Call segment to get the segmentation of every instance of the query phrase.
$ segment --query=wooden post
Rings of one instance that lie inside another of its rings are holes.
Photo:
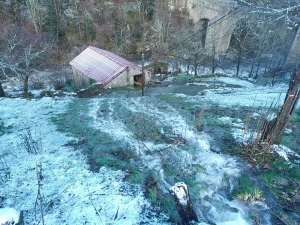
[[[144,53],[142,53],[142,96],[144,96],[144,89],[145,81],[144,66]]]
[[[174,196],[174,200],[175,200],[177,210],[182,220],[182,224],[186,225],[190,225],[193,221],[198,223],[198,219],[196,214],[193,208],[192,202],[191,202],[187,186],[185,183],[181,182],[180,183],[176,183],[174,186],[169,189],[170,194]]]

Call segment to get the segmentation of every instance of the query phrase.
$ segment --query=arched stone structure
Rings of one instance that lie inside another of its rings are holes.
[[[237,6],[237,2],[234,0],[184,0],[185,4],[189,11],[191,19],[193,19],[198,29],[201,29],[203,19],[207,20],[209,21],[205,35],[205,44],[204,46],[207,52],[221,54],[225,54],[229,47],[230,42],[232,34],[238,21],[246,15],[242,8],[235,9]],[[287,65],[296,64],[298,65],[300,62],[300,27],[299,27],[294,39],[292,42],[290,50],[287,55],[286,62]],[[203,43],[203,39],[201,42]]]
[[[226,53],[230,43],[231,35],[234,29],[235,25],[240,13],[234,10],[235,1],[231,0],[187,0],[187,6],[189,10],[191,19],[193,19],[195,23],[198,27],[198,29],[202,29],[203,20],[209,20],[206,32],[205,43],[205,49],[209,52],[213,52],[217,53],[222,54]]]

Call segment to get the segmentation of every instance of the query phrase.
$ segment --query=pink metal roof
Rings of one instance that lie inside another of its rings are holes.
[[[88,77],[100,82],[104,85],[108,84],[112,80],[125,70],[127,68],[134,68],[142,71],[142,68],[127,60],[111,52],[94,47],[90,46],[87,48],[69,63],[71,65]]]

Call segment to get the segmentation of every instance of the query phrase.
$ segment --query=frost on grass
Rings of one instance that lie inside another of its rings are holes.
[[[238,89],[220,89],[218,92],[209,90],[206,91],[206,99],[219,105],[225,107],[231,107],[236,105],[254,107],[252,106],[258,107],[262,107],[269,106],[273,102],[279,102],[279,104],[283,103],[284,99],[284,95],[280,93],[285,93],[288,87],[285,84],[284,86],[268,87],[252,87],[250,86],[246,88]],[[238,81],[236,84],[239,85]]]
[[[71,99],[56,99],[45,98],[38,100],[10,99],[0,99],[0,114],[6,126],[11,126],[10,130],[0,137],[0,147],[2,155],[10,170],[9,178],[1,185],[0,196],[5,197],[1,207],[12,207],[19,211],[24,211],[25,224],[41,224],[41,217],[44,216],[45,224],[106,224],[110,223],[119,224],[151,224],[155,223],[164,224],[167,218],[150,205],[144,197],[141,187],[123,182],[124,172],[120,171],[113,171],[102,167],[98,173],[89,172],[86,158],[82,153],[64,145],[73,138],[58,132],[50,120],[51,116],[63,112],[66,108]],[[37,130],[42,142],[42,151],[38,154],[32,155],[19,145],[19,134],[25,124],[28,128]],[[39,201],[35,204],[38,190],[36,168],[37,163],[42,165],[41,182],[41,194],[43,201],[43,214],[40,209]]]
[[[299,159],[300,159],[300,155],[298,154],[294,151],[290,149],[285,146],[279,145],[272,145],[271,148],[272,151],[277,152],[277,154],[287,161],[289,161],[288,155],[293,156]]]
[[[79,150],[75,151],[66,145],[75,138],[58,132],[50,120],[51,116],[64,112],[68,103],[73,100],[69,98],[60,98],[54,99],[44,98],[39,100],[9,99],[0,99],[0,116],[6,129],[4,134],[0,136],[1,155],[7,163],[10,173],[0,190],[0,196],[5,196],[5,200],[1,203],[5,207],[14,207],[19,211],[23,210],[26,223],[34,225],[40,223],[41,215],[39,207],[35,205],[37,190],[36,164],[42,164],[41,192],[44,204],[44,215],[46,224],[138,224],[167,224],[167,218],[154,208],[150,204],[144,197],[141,187],[123,182],[124,172],[120,171],[115,171],[102,167],[98,173],[89,172],[86,158]],[[107,133],[117,140],[126,143],[140,155],[143,166],[160,171],[162,183],[168,188],[169,182],[162,168],[163,160],[170,161],[179,168],[192,167],[199,167],[191,179],[201,190],[195,193],[201,204],[196,202],[203,210],[207,217],[216,224],[247,224],[245,217],[247,213],[238,202],[230,201],[219,193],[227,182],[232,186],[233,180],[239,176],[241,168],[237,161],[232,157],[210,151],[210,136],[203,132],[197,132],[177,110],[169,105],[157,105],[155,101],[151,102],[139,97],[133,98],[123,98],[110,96],[91,100],[90,107],[86,113],[93,118],[91,126],[95,126],[101,132]],[[246,105],[253,106],[255,101],[255,106],[265,105],[266,97],[272,101],[273,97],[278,98],[280,87],[269,89],[265,88],[259,89],[247,84],[242,84],[248,88],[242,90],[232,89],[207,91],[205,96],[201,95],[194,96],[180,95],[185,100],[198,104],[205,98],[207,102],[213,102],[225,107],[235,105]],[[148,139],[143,141],[137,140],[135,132],[129,129],[122,118],[117,113],[120,106],[129,113],[143,113],[152,117],[159,126],[158,130],[164,138],[174,137],[184,141],[193,151],[182,148],[182,142],[154,142]],[[19,146],[19,135],[24,127],[37,131],[38,139],[42,141],[42,148],[39,154],[29,155],[27,151]],[[235,129],[243,132],[241,121],[223,117],[223,122],[234,124]],[[99,110],[105,102],[108,108],[107,113],[99,119]],[[186,174],[191,171],[182,170]],[[230,82],[241,82],[231,80]]]
[[[171,127],[171,133],[179,138],[186,140],[189,145],[194,147],[195,151],[193,155],[180,148],[180,144],[168,144],[164,145],[155,143],[143,142],[142,145],[148,147],[141,150],[141,148],[133,133],[128,132],[124,123],[120,120],[116,120],[111,117],[108,117],[104,120],[96,116],[99,109],[104,101],[103,99],[94,99],[91,105],[90,116],[95,120],[91,123],[100,130],[110,134],[114,138],[117,140],[123,140],[139,153],[140,153],[144,163],[144,166],[153,169],[158,169],[162,168],[162,162],[161,157],[157,154],[146,154],[145,150],[149,149],[152,153],[157,149],[164,149],[165,156],[170,155],[170,159],[174,160],[178,166],[183,169],[189,165],[201,164],[209,172],[196,176],[198,177],[197,182],[209,185],[213,184],[213,188],[215,191],[223,185],[222,181],[224,173],[231,177],[237,177],[239,173],[235,160],[229,157],[216,154],[210,151],[209,135],[203,132],[196,132],[194,128],[187,124],[186,119],[181,116],[174,108],[169,105],[165,106],[168,110],[161,109],[150,102],[145,101],[141,98],[127,99],[126,100],[122,101],[122,106],[132,113],[143,112],[153,116],[153,121],[164,126]],[[118,109],[114,107],[116,99],[110,99],[110,110],[111,114],[116,114]]]
[[[172,184],[168,183],[163,170],[164,163],[168,162],[180,169],[181,173],[186,174],[190,173],[190,168],[200,164],[204,168],[200,171],[196,171],[194,175],[190,178],[194,184],[201,187],[201,191],[195,194],[202,199],[214,198],[219,189],[224,186],[224,175],[226,174],[229,180],[234,179],[239,176],[240,170],[236,161],[232,158],[225,155],[217,154],[210,151],[210,136],[204,132],[197,132],[194,127],[188,124],[186,118],[182,117],[176,109],[165,103],[161,103],[157,106],[151,101],[146,101],[142,98],[138,97],[134,98],[127,98],[122,100],[110,97],[109,99],[92,99],[90,106],[90,111],[89,115],[94,119],[91,125],[97,127],[100,131],[108,133],[116,140],[122,140],[129,144],[136,152],[140,154],[144,167],[151,169],[158,170],[162,181],[162,190],[167,190]],[[119,110],[120,104],[123,109],[131,114],[143,112],[151,115],[153,120],[159,126],[168,127],[168,130],[161,132],[167,138],[169,134],[174,139],[174,143],[172,144],[150,142],[149,140],[141,141],[137,141],[133,132],[128,132],[126,125],[122,119],[118,118],[118,113],[124,113]],[[109,115],[104,119],[96,115],[100,111],[104,103],[109,107]],[[181,147],[183,145],[175,138],[184,140],[188,146],[193,146],[193,153]],[[242,213],[238,214],[233,214],[230,220],[235,221],[234,215],[241,217]],[[222,211],[225,215],[230,209],[223,207]],[[152,153],[148,155],[147,151]],[[116,115],[114,118],[112,115]]]

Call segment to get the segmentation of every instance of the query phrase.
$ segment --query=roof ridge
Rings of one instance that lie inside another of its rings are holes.
[[[116,78],[122,74],[126,69],[125,67],[124,69],[123,69],[109,79],[105,82],[105,85],[109,83]]]
[[[98,53],[115,62],[123,67],[129,67],[127,66],[122,64],[113,58],[108,56],[109,55],[104,54],[101,50],[107,51],[106,50],[98,48],[93,46],[89,46],[89,48]],[[94,49],[98,49],[100,50],[99,52]],[[115,54],[116,53],[110,52],[112,53],[116,55],[117,56],[119,56]]]

